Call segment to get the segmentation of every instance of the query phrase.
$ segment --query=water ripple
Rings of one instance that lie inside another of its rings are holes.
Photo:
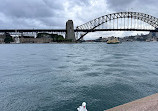
[[[0,107],[1,111],[44,111],[75,111],[78,106],[84,101],[86,101],[88,105],[88,110],[93,111],[97,110],[100,111],[126,103],[158,92],[157,86],[158,86],[158,73],[157,65],[158,57],[157,51],[158,43],[132,42],[128,42],[116,45],[108,45],[104,43],[76,44],[30,44],[8,45],[1,45],[0,49],[1,51],[0,57],[1,61],[0,66]]]

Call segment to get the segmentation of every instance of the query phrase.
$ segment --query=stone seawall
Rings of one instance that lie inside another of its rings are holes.
[[[135,101],[119,106],[115,107],[111,109],[105,111],[158,111],[158,94],[156,94],[149,96]]]

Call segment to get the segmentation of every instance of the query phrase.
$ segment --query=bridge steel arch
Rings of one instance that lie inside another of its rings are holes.
[[[156,29],[158,29],[158,18],[155,17],[147,14],[136,12],[118,12],[120,13],[116,13],[105,15],[90,21],[82,25],[76,27],[77,30],[85,30],[87,29],[92,31],[101,25],[110,21],[113,20],[121,18],[128,18],[137,19],[142,21],[152,26]],[[90,32],[85,32],[78,40],[82,39],[85,35],[89,33]]]

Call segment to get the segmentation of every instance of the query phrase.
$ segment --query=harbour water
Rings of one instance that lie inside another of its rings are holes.
[[[101,111],[138,99],[158,92],[158,42],[128,42],[126,43],[109,45],[105,43],[93,43],[71,44],[6,44],[0,45],[0,110],[3,111],[77,111],[77,107],[84,101],[87,103],[87,107],[88,111]]]

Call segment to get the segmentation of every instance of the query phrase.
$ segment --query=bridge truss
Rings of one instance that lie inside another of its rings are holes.
[[[86,35],[90,32],[101,31],[154,31],[158,32],[158,18],[152,16],[147,14],[136,12],[118,12],[120,13],[115,13],[106,15],[95,19],[88,22],[82,25],[78,26],[77,25],[76,32],[78,32],[77,37],[78,35],[77,40],[80,40]]]

